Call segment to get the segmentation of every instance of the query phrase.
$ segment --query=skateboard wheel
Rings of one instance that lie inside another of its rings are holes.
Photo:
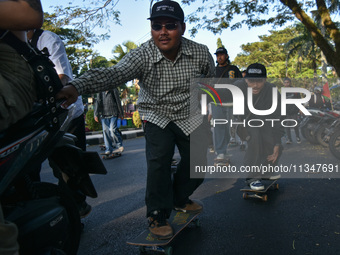
[[[262,200],[266,202],[268,200],[268,196],[267,195],[263,195],[262,198]]]
[[[247,199],[248,198],[248,194],[247,193],[243,193],[243,199]]]
[[[279,185],[280,184],[276,183],[275,188],[277,190],[279,190]]]
[[[171,246],[168,246],[167,248],[166,246],[164,250],[166,255],[172,255],[173,254],[173,250]]]

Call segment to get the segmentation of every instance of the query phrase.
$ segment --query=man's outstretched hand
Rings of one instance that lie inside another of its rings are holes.
[[[57,93],[56,97],[57,101],[59,99],[65,99],[65,100],[62,105],[62,106],[66,108],[72,104],[72,103],[76,102],[79,95],[79,94],[76,88],[72,85],[66,85]]]

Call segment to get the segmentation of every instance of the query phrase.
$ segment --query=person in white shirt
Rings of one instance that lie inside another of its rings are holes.
[[[33,30],[29,30],[27,33],[28,38],[33,46],[40,50],[45,52],[47,49],[49,56],[50,60],[54,63],[56,71],[61,81],[63,86],[64,86],[69,82],[73,80],[72,68],[68,59],[65,48],[63,42],[59,36],[53,32],[40,29]],[[74,107],[73,118],[67,131],[68,132],[75,135],[77,138],[75,145],[80,148],[84,151],[86,150],[86,139],[85,128],[84,111],[84,107],[81,96],[78,96],[77,101],[73,104],[68,107],[69,108]],[[79,211],[79,213],[82,218],[87,216],[91,212],[91,207],[86,201],[86,196],[78,190],[73,190],[73,196],[77,203]]]
[[[27,34],[28,38],[33,46],[37,48],[42,51],[45,49],[48,51],[50,60],[54,63],[56,71],[64,87],[68,82],[73,80],[72,68],[67,56],[64,44],[60,37],[56,34],[50,31],[39,29],[35,30],[29,30]],[[86,149],[86,136],[85,131],[84,110],[84,106],[82,100],[82,96],[79,96],[76,102],[68,108],[74,106],[75,108],[73,115],[73,119],[68,130],[68,132],[73,134],[77,137],[76,146],[80,148],[85,151]]]

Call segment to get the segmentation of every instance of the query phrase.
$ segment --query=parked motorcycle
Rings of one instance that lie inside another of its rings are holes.
[[[97,152],[85,152],[74,145],[75,137],[65,132],[70,121],[71,112],[58,106],[53,111],[45,104],[36,104],[33,110],[29,115],[0,134],[0,199],[5,219],[16,224],[19,231],[18,241],[21,255],[58,254],[76,255],[78,249],[82,228],[78,208],[75,201],[72,197],[72,190],[79,190],[85,195],[94,198],[98,196],[88,173],[101,174],[106,174],[106,170]],[[54,174],[58,179],[58,184],[33,180],[31,175],[46,160],[48,160]]]
[[[323,111],[316,109],[309,109],[308,111],[312,114],[309,116],[305,116],[301,122],[300,124],[300,128],[302,136],[308,141],[312,144],[318,144],[318,142],[315,136],[315,128],[318,124],[322,118],[323,114],[324,114]]]
[[[322,117],[318,123],[314,128],[314,135],[318,143],[324,147],[328,147],[329,137],[328,133],[332,130],[340,115],[335,111],[330,111],[320,114]]]
[[[331,152],[336,158],[340,160],[340,131],[339,126],[335,131],[330,137],[329,142],[329,148]]]

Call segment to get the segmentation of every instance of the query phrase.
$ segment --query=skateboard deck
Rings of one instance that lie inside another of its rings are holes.
[[[173,229],[173,235],[171,238],[163,240],[153,236],[148,229],[145,230],[139,235],[135,238],[131,240],[127,241],[127,244],[137,246],[139,246],[140,252],[144,253],[148,251],[155,251],[162,252],[168,255],[172,255],[172,247],[168,244],[184,229],[191,223],[194,223],[196,227],[200,227],[200,223],[197,217],[200,213],[188,213],[180,211],[175,211],[173,210],[171,214],[169,219],[169,223]],[[196,202],[200,202],[197,199]]]
[[[242,189],[239,190],[243,192],[243,197],[244,199],[251,198],[258,198],[264,201],[267,201],[268,199],[268,195],[265,193],[271,188],[277,190],[279,189],[279,185],[277,182],[277,180],[261,180],[261,181],[264,185],[264,189],[262,190],[253,190],[248,186],[247,186]]]
[[[102,155],[102,159],[106,159],[104,160],[108,159],[112,159],[118,157],[119,157],[123,154],[119,153],[114,153],[108,154],[102,153],[99,155]]]

